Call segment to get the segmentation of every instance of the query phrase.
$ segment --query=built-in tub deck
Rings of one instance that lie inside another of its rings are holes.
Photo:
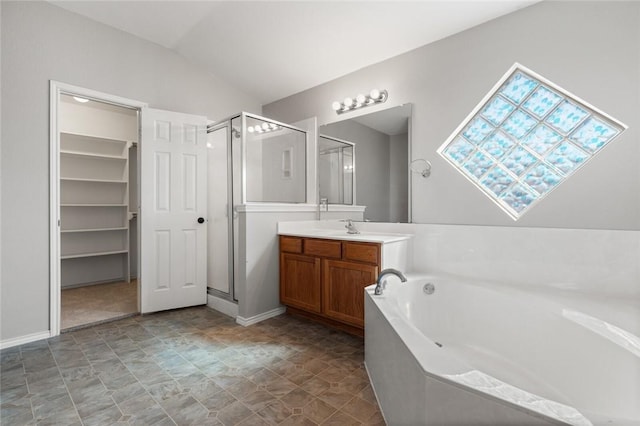
[[[389,424],[559,424],[579,426],[598,425],[640,425],[640,407],[637,403],[640,392],[636,374],[640,369],[640,339],[628,330],[571,308],[553,299],[486,283],[468,284],[444,277],[413,276],[404,285],[391,276],[382,296],[373,296],[373,286],[369,287],[365,296],[365,361],[382,410]],[[428,294],[422,290],[426,283],[434,284],[435,292]],[[602,360],[608,360],[606,367],[601,365]]]

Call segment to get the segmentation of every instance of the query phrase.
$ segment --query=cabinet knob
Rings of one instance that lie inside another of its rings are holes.
[[[205,219],[203,217],[199,217],[197,220],[198,223],[201,224],[205,222]]]

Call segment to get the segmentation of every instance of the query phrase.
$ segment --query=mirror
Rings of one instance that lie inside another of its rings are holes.
[[[354,196],[355,155],[353,143],[328,136],[320,134],[318,137],[318,143],[319,157],[318,155],[319,192],[321,200],[326,199],[329,204],[337,204],[354,205]]]
[[[399,106],[320,126],[318,134],[326,136],[319,138],[319,149],[318,178],[321,198],[328,198],[329,204],[354,204],[366,207],[364,214],[365,221],[410,223],[409,200],[409,139],[412,105],[408,104]],[[353,171],[350,176],[355,178],[351,187],[353,194],[352,200],[344,196],[341,203],[339,195],[340,189],[345,193],[349,190],[339,182],[348,183],[345,173],[338,175],[338,167],[346,165],[340,163],[337,155],[331,161],[329,154],[322,153],[331,147],[335,148],[350,144],[354,146],[352,154],[357,153],[357,163],[353,154]]]
[[[238,141],[244,140],[245,147],[235,142],[233,149],[244,149],[243,153],[233,151],[233,159],[245,161],[244,165],[237,164],[238,172],[243,173],[247,202],[302,203],[306,201],[306,132],[289,127],[259,116],[244,113],[240,116],[232,119],[232,128],[237,130],[233,137]],[[242,115],[244,115],[246,128],[243,139],[241,137]],[[234,178],[235,182],[242,182],[238,179]]]

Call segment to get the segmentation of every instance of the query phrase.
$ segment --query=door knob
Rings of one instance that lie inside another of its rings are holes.
[[[201,224],[205,222],[205,219],[203,217],[199,217],[197,220],[198,223]]]

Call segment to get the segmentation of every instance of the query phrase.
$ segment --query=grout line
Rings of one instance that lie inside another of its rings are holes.
[[[209,316],[210,309],[206,308],[206,314],[197,307],[194,311],[178,310],[153,316],[133,316],[132,320],[106,328],[94,330],[87,334],[83,345],[74,334],[70,334],[74,343],[88,362],[87,352],[96,344],[105,344],[113,353],[113,359],[121,363],[159,408],[172,422],[177,423],[160,403],[159,399],[149,392],[149,386],[142,384],[137,376],[116,352],[113,345],[119,340],[109,341],[104,338],[111,327],[117,334],[107,335],[113,337],[121,336],[130,342],[133,349],[132,355],[142,354],[171,379],[165,383],[174,385],[181,393],[192,398],[209,413],[216,411],[209,410],[202,401],[185,390],[178,381],[188,376],[175,377],[169,372],[172,362],[164,366],[155,356],[166,348],[171,360],[175,354],[180,365],[195,369],[192,374],[201,374],[204,380],[212,382],[231,395],[250,412],[241,422],[255,415],[269,423],[273,423],[272,419],[265,419],[243,402],[243,398],[256,391],[263,391],[274,399],[263,407],[280,402],[291,412],[283,421],[295,415],[292,409],[281,399],[292,391],[301,390],[307,392],[312,397],[306,404],[302,404],[302,409],[315,400],[324,402],[319,396],[333,388],[325,389],[317,395],[305,391],[301,385],[315,378],[324,380],[318,375],[329,368],[340,368],[340,359],[357,361],[363,355],[353,355],[360,350],[360,344],[333,334],[295,322],[279,321],[260,327],[238,329],[237,325],[228,321],[221,315]],[[211,355],[220,365],[235,371],[239,380],[246,380],[254,384],[257,389],[244,393],[232,392],[216,383],[215,373],[211,376],[184,356],[188,353],[180,345],[181,340],[208,352],[209,343],[218,350]],[[278,397],[266,389],[271,380],[264,381],[263,389],[246,375],[253,370],[269,372],[275,380],[286,380],[294,386],[292,390]],[[273,362],[289,361],[312,375],[300,385],[292,381],[287,377],[272,370]],[[357,392],[345,392],[349,394],[347,401],[336,408],[329,404],[333,411],[326,420],[339,412],[351,419],[358,420],[341,409],[359,397]],[[312,360],[319,360],[327,364],[326,368],[315,374],[302,366]],[[134,330],[126,330],[130,326],[148,333],[149,339],[136,340],[130,335]],[[361,361],[355,369],[350,362],[345,368],[346,376],[356,375],[361,366]],[[97,378],[107,391],[110,390],[93,368],[94,362],[89,361],[92,375]],[[111,393],[109,397],[120,412],[120,416],[125,415]],[[216,352],[230,350],[224,358],[219,360]],[[72,403],[80,422],[84,423],[72,398]],[[270,344],[288,350],[270,350]],[[61,375],[60,366],[54,356],[57,373]],[[144,348],[141,342],[158,343]],[[63,377],[65,388],[70,397],[68,385]],[[195,312],[190,317],[179,312]],[[32,414],[35,420],[35,408],[31,403]],[[297,364],[289,359],[299,356]],[[53,352],[51,345],[47,343],[49,354]],[[237,356],[241,356],[243,362],[237,363]],[[339,354],[331,353],[337,347]],[[300,415],[308,419],[303,410]],[[135,356],[128,361],[136,361]],[[89,329],[97,324],[82,329]]]
[[[177,425],[176,421],[173,418],[164,408],[154,397],[154,396],[150,394],[147,387],[141,382],[136,374],[132,371],[131,371],[127,365],[120,357],[111,346],[108,341],[103,339],[106,345],[109,347],[116,357],[133,377],[135,377],[138,382],[143,388],[147,394],[154,401],[173,423]],[[126,336],[134,343],[138,346],[138,349],[143,351],[137,344],[133,339],[124,332],[122,333]],[[118,408],[122,414],[122,411],[117,403],[115,403]],[[102,384],[102,379],[98,377]],[[120,327],[117,328],[120,330]]]
[[[53,353],[51,353],[53,359],[57,369],[58,373],[62,379],[64,385],[68,395],[71,401],[77,416],[80,421],[81,425],[85,425],[83,419],[80,415],[78,409],[74,400],[69,390],[67,383],[61,373],[60,367]],[[50,341],[52,339],[47,339],[47,347],[50,353],[51,352]],[[34,412],[34,420],[38,421],[36,420]],[[75,342],[75,337],[72,336],[74,340]],[[77,345],[77,340],[76,343]],[[84,351],[83,354],[84,356]]]

